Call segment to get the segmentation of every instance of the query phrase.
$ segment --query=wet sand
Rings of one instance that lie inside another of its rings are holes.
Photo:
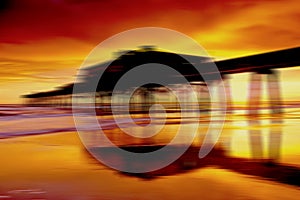
[[[73,132],[12,138],[0,140],[1,171],[0,172],[0,199],[116,199],[230,199],[297,199],[300,195],[299,187],[262,179],[250,175],[246,175],[227,170],[209,166],[199,169],[192,170],[185,173],[167,176],[162,176],[152,180],[147,180],[136,177],[127,176],[107,168],[95,160],[86,152],[79,139],[77,133]]]

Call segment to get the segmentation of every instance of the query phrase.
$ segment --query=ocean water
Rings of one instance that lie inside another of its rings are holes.
[[[163,114],[159,112],[150,116],[146,114],[120,115],[115,116],[109,115],[97,116],[98,124],[84,123],[77,123],[77,128],[75,125],[72,110],[68,109],[49,107],[26,107],[18,105],[10,106],[0,106],[0,139],[24,136],[65,132],[75,132],[80,129],[89,132],[97,131],[100,125],[109,138],[117,145],[142,145],[146,143],[157,144],[168,144],[172,138],[176,135],[180,126],[191,127],[192,131],[197,124],[198,128],[193,144],[197,145],[201,145],[203,138],[207,133],[208,126],[223,123],[222,129],[218,144],[222,146],[231,156],[240,157],[253,158],[256,156],[267,159],[271,156],[272,146],[277,149],[277,161],[298,165],[300,164],[300,134],[298,130],[300,129],[300,105],[294,103],[284,105],[283,114],[275,118],[269,115],[270,110],[264,108],[260,112],[259,117],[255,118],[247,116],[247,109],[241,107],[234,110],[233,114],[227,114],[223,121],[210,121],[214,118],[207,112],[195,114],[191,112],[181,115],[177,113]],[[128,138],[125,132],[132,133],[140,139],[133,140],[132,136]],[[250,143],[261,143],[260,147],[256,148]],[[147,136],[148,132],[153,132],[151,137]],[[79,119],[84,119],[90,116],[83,116]],[[131,117],[136,124],[131,124]],[[151,127],[144,127],[151,122]],[[101,146],[101,141],[98,141],[97,145]],[[184,137],[181,142],[184,143]]]
[[[284,105],[283,114],[275,118],[269,115],[270,110],[263,108],[260,112],[259,117],[255,118],[247,116],[247,109],[241,107],[234,110],[233,114],[227,114],[223,121],[213,120],[212,116],[207,112],[195,114],[191,112],[183,115],[176,113],[162,114],[159,112],[150,116],[147,114],[119,115],[115,116],[109,115],[97,116],[98,122],[103,130],[111,135],[110,137],[119,145],[123,145],[127,144],[126,137],[120,136],[120,130],[134,133],[138,137],[150,131],[159,133],[157,137],[149,137],[153,139],[153,143],[167,143],[177,133],[176,130],[179,126],[183,125],[192,127],[198,125],[198,131],[195,140],[199,137],[205,135],[209,125],[219,124],[223,123],[222,132],[220,139],[220,143],[225,143],[224,146],[231,144],[228,148],[232,155],[251,158],[251,135],[259,135],[262,145],[264,157],[267,158],[269,140],[277,140],[272,137],[272,132],[276,132],[278,137],[280,136],[280,160],[285,160],[285,156],[300,156],[300,134],[297,132],[300,127],[300,105],[294,103]],[[95,131],[100,128],[98,124],[78,123],[76,128],[74,121],[73,114],[71,109],[48,107],[28,107],[17,105],[12,106],[0,106],[0,138],[4,139],[13,137],[64,132],[76,132],[78,128],[87,131]],[[151,122],[152,130],[142,125],[147,124]],[[297,159],[293,161],[289,159],[289,162],[299,164]],[[148,136],[143,140],[138,141],[142,143],[147,141]],[[134,122],[141,125],[131,124],[131,117]],[[157,130],[163,128],[162,132]],[[114,121],[118,119],[118,124]],[[87,114],[86,118],[90,117]],[[79,119],[84,119],[84,116]]]
[[[190,148],[177,160],[165,168],[148,173],[141,173],[137,174],[125,173],[112,169],[93,157],[87,150],[96,150],[111,147],[97,137],[99,125],[84,121],[88,116],[81,115],[82,122],[75,125],[71,109],[47,107],[0,106],[0,154],[2,162],[0,176],[0,198],[15,199],[123,199],[176,199],[197,198],[202,195],[206,199],[262,199],[295,199],[299,196],[300,152],[300,108],[298,104],[284,104],[284,113],[276,118],[269,115],[269,109],[262,109],[259,116],[255,118],[247,116],[247,109],[241,107],[234,110],[233,114],[227,114],[224,124],[219,120],[212,121],[209,113],[189,113],[180,118],[179,113],[169,113],[165,115],[166,119],[159,113],[152,115],[151,120],[147,114],[132,114],[134,125],[127,115],[112,116],[108,115],[100,115],[95,118],[101,126],[105,135],[117,146],[133,152],[152,151],[164,145],[168,145],[176,135],[181,126],[185,126],[185,133],[175,145],[188,144],[190,130],[197,130]],[[207,133],[208,126],[213,125],[223,124],[221,133],[211,153],[203,159],[199,158],[198,153]],[[125,165],[139,165],[133,161],[129,163],[113,155],[108,155]],[[76,129],[80,129],[82,133],[78,134]],[[158,134],[149,135],[150,131]],[[114,122],[117,117],[119,123]],[[83,136],[85,141],[80,141]]]

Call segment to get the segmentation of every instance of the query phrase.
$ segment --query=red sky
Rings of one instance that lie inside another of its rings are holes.
[[[221,1],[223,0],[209,1],[199,0],[195,1],[155,0],[132,1],[112,0],[42,0],[2,0],[0,4],[0,90],[1,96],[0,103],[14,103],[19,102],[18,95],[50,89],[61,84],[71,82],[83,60],[96,45],[110,36],[129,29],[148,26],[169,28],[183,33],[198,41],[211,55],[220,58],[234,57],[290,47],[300,46],[300,4],[298,0],[289,0],[285,1],[275,0],[254,1],[250,0],[243,1],[235,0]],[[283,72],[284,79],[296,87],[298,80],[296,74],[300,74],[299,70],[288,70]],[[285,93],[292,98],[295,92],[290,90]],[[244,80],[243,75],[232,82]]]

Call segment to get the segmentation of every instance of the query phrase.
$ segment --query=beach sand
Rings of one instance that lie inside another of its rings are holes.
[[[81,199],[165,199],[225,199],[294,199],[298,199],[300,195],[299,187],[261,179],[213,167],[209,167],[193,170],[187,173],[169,176],[164,176],[151,180],[146,180],[135,177],[126,176],[110,169],[102,165],[88,154],[80,141],[76,132],[66,132],[61,133],[42,135],[28,136],[4,139],[0,140],[0,155],[1,159],[0,182],[0,199],[68,199],[72,200]]]

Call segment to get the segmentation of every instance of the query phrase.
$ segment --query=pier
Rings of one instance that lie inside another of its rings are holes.
[[[249,107],[249,114],[254,116],[258,114],[258,110],[262,93],[262,83],[266,80],[268,88],[269,104],[272,114],[277,114],[281,112],[280,69],[284,68],[300,66],[300,47],[293,48],[259,54],[214,62],[219,71],[213,71],[210,67],[213,62],[211,58],[191,55],[182,55],[193,61],[193,63],[187,62],[180,54],[158,51],[151,48],[130,51],[122,55],[116,59],[108,62],[109,66],[103,72],[103,68],[108,63],[102,63],[81,69],[83,75],[81,83],[73,83],[60,86],[55,90],[23,95],[24,103],[30,106],[55,106],[59,107],[70,108],[72,104],[72,95],[76,95],[78,102],[85,102],[86,93],[91,93],[95,97],[96,107],[109,107],[111,103],[111,98],[112,92],[116,84],[123,75],[130,70],[140,65],[150,63],[156,63],[170,66],[184,76],[187,82],[183,82],[173,74],[166,74],[167,82],[171,85],[180,85],[189,84],[194,85],[199,94],[199,107],[203,107],[209,108],[209,104],[204,107],[203,104],[211,102],[207,93],[207,85],[217,81],[223,81],[226,93],[226,97],[227,111],[231,113],[234,106],[229,81],[231,74],[250,72],[248,103]],[[162,86],[155,84],[148,84],[137,89],[131,102],[135,110],[143,110],[143,106],[148,104],[154,100],[153,95],[158,95],[162,93],[169,93]],[[89,91],[89,86],[94,80],[98,81],[98,72],[101,71],[102,76],[95,91]],[[201,67],[201,71],[206,75],[211,76],[211,80],[204,82],[201,74],[193,66]],[[73,84],[77,84],[77,88],[82,88],[82,91],[73,94]],[[121,93],[136,85],[128,85],[123,86]],[[222,80],[216,80],[214,74],[221,73]],[[170,96],[170,104],[175,103]]]
[[[117,100],[112,104],[112,92],[115,86],[122,76],[135,67],[149,63],[156,63],[172,67],[174,69],[185,77],[186,83],[173,74],[163,74],[169,87],[174,89],[175,92],[181,95],[187,105],[185,107],[186,111],[198,109],[202,113],[209,113],[213,106],[208,89],[211,85],[217,85],[222,81],[225,91],[226,99],[223,103],[227,107],[226,112],[230,113],[234,112],[234,100],[231,95],[231,87],[229,83],[230,77],[233,74],[250,72],[248,92],[248,105],[247,112],[250,127],[255,127],[260,125],[259,116],[262,94],[262,85],[264,81],[267,83],[267,90],[269,106],[269,113],[272,118],[271,123],[275,125],[282,124],[282,102],[280,82],[280,69],[300,66],[300,47],[293,48],[259,54],[237,58],[212,62],[212,58],[189,55],[182,55],[169,52],[158,51],[152,48],[135,50],[130,51],[122,55],[116,59],[107,63],[102,63],[82,69],[80,83],[70,83],[59,87],[55,90],[23,95],[25,104],[29,106],[50,106],[64,108],[72,108],[72,103],[84,107],[87,103],[87,99],[92,97],[97,114],[101,115],[110,114],[112,106],[119,106],[118,113],[123,115],[122,105],[126,102],[122,94],[126,93],[130,88],[137,87],[133,84],[122,85],[117,94]],[[137,88],[130,99],[130,114],[139,113],[148,113],[151,105],[155,103],[163,104],[167,112],[179,112],[180,108],[179,103],[167,87],[159,84],[149,83]],[[270,129],[269,140],[270,140],[268,157],[272,162],[276,162],[280,157],[281,131],[279,127],[275,126]],[[254,160],[261,160],[263,157],[262,153],[263,149],[260,130],[249,130],[249,137],[251,148],[252,156]],[[189,95],[185,89],[185,85],[192,85],[197,93],[197,105],[189,103]],[[204,73],[209,77],[209,81],[204,81],[203,74],[199,74],[194,66],[202,68]],[[98,84],[94,91],[90,86],[95,80]],[[210,68],[212,64],[216,65],[219,71],[215,71]],[[183,58],[187,56],[193,63],[188,62]],[[103,73],[99,81],[98,72]],[[73,92],[73,87],[76,84],[77,90]],[[221,74],[217,80],[215,74]],[[102,69],[107,65],[109,66],[104,70]]]

